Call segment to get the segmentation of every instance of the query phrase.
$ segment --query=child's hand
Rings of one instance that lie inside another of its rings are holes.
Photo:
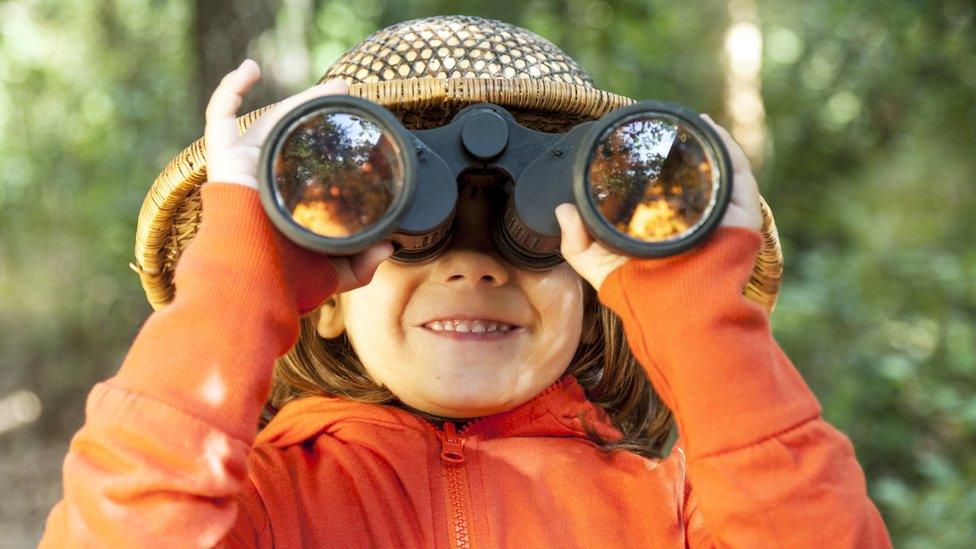
[[[286,113],[300,104],[319,96],[347,93],[347,85],[342,79],[334,79],[320,85],[313,86],[282,101],[264,113],[250,125],[244,135],[239,135],[237,117],[237,111],[242,104],[243,96],[260,77],[260,69],[255,61],[248,59],[241,66],[224,77],[213,94],[207,108],[205,136],[208,182],[218,182],[238,184],[258,190],[257,164],[262,145],[273,127]],[[330,258],[338,279],[337,293],[348,291],[367,284],[380,263],[393,253],[393,246],[388,240],[384,240],[357,254],[346,257],[334,256]],[[281,241],[286,243],[286,238],[282,236]]]
[[[561,255],[579,275],[585,279],[598,291],[604,279],[615,269],[628,261],[630,257],[608,250],[589,235],[575,204],[565,203],[560,205],[554,210],[562,232]],[[744,227],[760,232],[762,225],[762,219],[758,187],[757,183],[748,160],[741,148],[724,128],[716,124],[706,115],[701,115],[719,134],[731,156],[734,182],[731,200],[719,226],[737,226]]]
[[[762,227],[762,216],[760,202],[760,195],[757,182],[752,172],[751,165],[743,150],[726,129],[717,124],[707,114],[702,114],[701,118],[714,128],[721,138],[731,157],[733,168],[733,176],[734,184],[730,203],[719,226],[736,226],[745,227],[760,232]]]
[[[247,58],[238,68],[225,76],[214,92],[206,110],[205,147],[208,182],[219,182],[234,183],[257,189],[258,185],[256,178],[258,157],[263,143],[273,127],[287,112],[304,102],[319,96],[347,93],[347,84],[339,78],[311,87],[282,101],[264,113],[250,125],[244,135],[239,135],[237,113],[243,101],[243,96],[261,76],[257,62]]]

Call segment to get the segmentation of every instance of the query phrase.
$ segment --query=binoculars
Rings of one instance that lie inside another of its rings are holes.
[[[494,189],[504,192],[497,215],[488,220],[492,241],[501,255],[521,269],[542,270],[560,263],[560,229],[553,209],[566,201],[576,204],[589,233],[607,248],[632,257],[660,257],[681,253],[703,241],[716,229],[728,206],[733,185],[730,157],[719,135],[693,111],[676,103],[643,101],[613,110],[599,119],[577,124],[565,133],[546,133],[521,126],[507,109],[491,103],[472,104],[458,111],[448,124],[431,129],[409,130],[387,108],[347,94],[314,98],[292,109],[276,123],[263,145],[258,164],[259,191],[263,207],[278,230],[301,247],[329,255],[353,255],[386,238],[394,242],[393,260],[420,263],[434,258],[448,247],[460,185],[466,180],[494,181]]]

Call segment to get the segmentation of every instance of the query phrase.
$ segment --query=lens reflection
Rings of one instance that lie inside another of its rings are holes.
[[[295,127],[285,139],[274,163],[274,181],[282,204],[298,224],[319,235],[330,237],[348,237],[366,229],[380,219],[389,209],[404,181],[404,170],[396,143],[375,123],[358,115],[340,112],[327,112],[312,115]]]
[[[634,239],[649,242],[657,242],[680,238],[693,231],[712,207],[714,188],[713,168],[700,138],[688,129],[669,120],[647,115],[639,115],[605,131],[591,153],[588,176],[590,194],[601,214],[620,232]]]

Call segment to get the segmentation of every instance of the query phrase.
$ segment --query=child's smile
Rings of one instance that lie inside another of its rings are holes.
[[[340,295],[337,315],[324,308],[318,331],[325,337],[335,337],[344,330],[372,380],[384,385],[407,405],[437,416],[460,418],[476,417],[504,411],[527,401],[557,380],[565,372],[581,340],[586,283],[566,262],[546,271],[524,271],[505,261],[495,250],[488,231],[492,201],[474,187],[465,187],[459,196],[453,239],[445,253],[428,263],[411,265],[388,260],[379,265],[370,284]]]
[[[499,341],[517,334],[523,327],[504,321],[490,320],[476,315],[471,319],[465,317],[470,315],[456,314],[449,314],[419,326],[435,335],[459,341],[479,341],[490,342]]]

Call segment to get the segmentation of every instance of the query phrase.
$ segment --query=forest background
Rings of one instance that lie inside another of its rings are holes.
[[[875,500],[898,548],[971,547],[976,537],[976,168],[976,4],[970,0],[698,0],[674,3],[655,0],[496,0],[485,2],[434,0],[0,0],[0,513],[0,546],[35,546],[48,511],[61,495],[60,469],[70,438],[83,422],[85,397],[95,383],[113,375],[151,309],[131,268],[137,214],[147,190],[167,162],[203,133],[204,108],[219,79],[249,56],[260,62],[265,75],[241,107],[242,114],[310,87],[334,60],[366,35],[391,23],[429,15],[459,13],[497,18],[531,29],[557,44],[589,72],[599,87],[637,98],[679,101],[731,128],[751,156],[763,195],[774,212],[785,256],[785,278],[772,322],[775,337],[818,395],[825,418],[851,438]]]

